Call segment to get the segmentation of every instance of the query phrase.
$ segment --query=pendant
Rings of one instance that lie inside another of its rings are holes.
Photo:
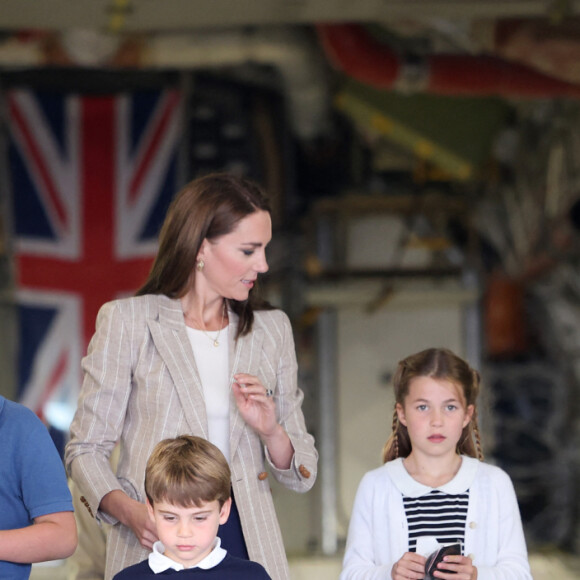
[[[219,345],[219,344],[218,340],[214,340],[213,345],[214,347],[218,347]]]

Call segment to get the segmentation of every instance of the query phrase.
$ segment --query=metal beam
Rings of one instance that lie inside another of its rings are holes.
[[[554,15],[552,0],[361,0],[354,2],[347,0],[215,0],[210,2],[198,0],[0,0],[0,30],[20,30],[24,29],[61,30],[69,28],[84,28],[118,32],[182,31],[252,25],[289,24],[308,24],[316,22],[379,22],[400,18],[424,18],[436,17],[459,18],[492,18]],[[567,16],[580,13],[580,1],[569,0]]]

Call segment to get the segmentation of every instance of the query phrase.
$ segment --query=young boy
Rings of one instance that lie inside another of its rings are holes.
[[[227,461],[219,449],[207,440],[195,436],[183,435],[173,439],[166,439],[157,444],[147,462],[145,477],[145,489],[149,514],[156,528],[159,541],[155,543],[148,559],[127,568],[115,575],[114,580],[144,580],[165,573],[179,580],[190,580],[197,579],[270,580],[269,576],[263,567],[258,563],[233,557],[220,547],[220,540],[217,535],[219,525],[227,522],[231,504],[230,489],[230,471]]]
[[[67,484],[63,463],[45,426],[33,412],[22,405],[0,397],[0,579],[23,580],[30,578],[31,563],[66,558],[73,553],[77,544],[77,533],[71,496]]]

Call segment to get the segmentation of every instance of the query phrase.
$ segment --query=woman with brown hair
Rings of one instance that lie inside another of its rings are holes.
[[[108,538],[106,580],[128,565],[142,561],[157,538],[144,503],[144,477],[146,461],[157,441],[187,433],[204,437],[216,445],[228,459],[232,473],[232,491],[235,504],[225,529],[220,529],[221,542],[230,553],[261,562],[273,579],[287,579],[289,575],[281,534],[274,510],[266,466],[275,479],[290,489],[302,492],[309,490],[316,479],[317,455],[312,436],[307,433],[301,407],[303,395],[297,384],[297,365],[291,325],[285,313],[259,301],[253,290],[259,275],[267,271],[266,250],[272,231],[270,212],[265,195],[255,183],[225,174],[212,174],[190,182],[173,200],[160,234],[159,249],[148,279],[135,297],[105,303],[98,316],[96,331],[83,362],[84,381],[64,458],[72,477],[83,492],[87,506],[98,519],[114,524]],[[121,451],[117,473],[112,472],[107,459],[118,439]]]

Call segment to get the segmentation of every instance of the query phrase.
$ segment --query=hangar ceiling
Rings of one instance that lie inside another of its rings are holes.
[[[423,155],[459,180],[473,175],[483,156],[466,150],[461,131],[485,119],[484,142],[471,143],[483,151],[489,150],[491,137],[505,120],[505,108],[481,99],[498,96],[511,103],[529,99],[571,98],[575,103],[580,95],[580,1],[553,0],[267,0],[83,0],[0,0],[0,68],[5,71],[35,69],[49,66],[105,69],[192,70],[215,68],[248,72],[252,65],[264,65],[278,72],[274,82],[285,93],[294,134],[307,141],[325,133],[333,104],[365,131],[370,128],[414,155]],[[436,99],[447,96],[475,97],[481,100],[465,102],[472,115],[458,123],[457,108]],[[428,118],[419,125],[415,114],[408,118],[406,108],[416,104],[408,95],[417,95]],[[341,74],[339,83],[328,74],[332,69]],[[459,136],[453,142],[451,128],[459,129]],[[440,122],[431,129],[429,116]]]
[[[211,27],[346,21],[390,21],[394,19],[423,18],[468,18],[549,17],[553,19],[563,18],[580,10],[580,2],[569,0],[361,0],[354,2],[346,0],[251,0],[244,2],[237,0],[214,0],[210,2],[198,0],[41,0],[0,0],[0,29],[19,29],[34,28],[59,30],[76,27],[104,30],[122,30],[135,32],[192,30]]]

